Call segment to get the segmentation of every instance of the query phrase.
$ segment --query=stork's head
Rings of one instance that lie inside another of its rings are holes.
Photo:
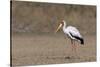
[[[54,32],[58,32],[60,28],[64,26],[65,21],[64,20],[60,22],[58,27],[56,31]]]

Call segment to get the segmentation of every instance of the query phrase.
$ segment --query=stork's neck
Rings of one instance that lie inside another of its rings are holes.
[[[63,30],[65,30],[66,26],[66,22],[64,20]]]

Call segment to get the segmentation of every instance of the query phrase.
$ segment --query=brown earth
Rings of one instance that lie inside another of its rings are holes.
[[[63,35],[59,35],[55,34],[57,35],[19,35],[13,36],[12,41],[12,63],[14,66],[19,65],[17,66],[30,65],[35,65],[39,64],[37,65],[44,64],[50,64],[65,63],[72,63],[83,62],[87,62],[96,61],[96,37],[94,36],[95,35],[87,36],[84,37],[85,43],[84,45],[80,45],[80,44],[76,42],[77,46],[77,52],[75,53],[74,54],[71,48],[71,44],[69,39],[65,39]]]

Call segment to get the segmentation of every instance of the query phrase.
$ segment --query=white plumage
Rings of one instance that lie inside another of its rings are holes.
[[[68,27],[63,29],[64,33],[68,35],[68,37],[69,35],[71,39],[76,39],[70,35],[70,33],[75,36],[82,38],[82,37],[79,32],[75,27],[69,26]]]
[[[67,26],[66,28],[66,23],[63,19],[62,23],[61,21],[60,24],[56,31],[57,32],[62,26],[63,31],[72,41],[75,40],[80,41],[81,44],[84,44],[84,42],[83,38],[78,29],[72,26]]]

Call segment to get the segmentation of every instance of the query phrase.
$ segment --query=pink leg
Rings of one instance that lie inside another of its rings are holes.
[[[72,54],[74,54],[74,42],[71,38],[71,42],[72,50]]]
[[[75,44],[75,40],[73,46],[74,44],[74,54],[77,58],[78,55],[77,54],[77,44]]]
[[[73,46],[74,44],[74,49],[76,53],[76,47],[75,40]]]
[[[71,42],[72,50],[72,52],[74,47],[73,44],[73,40],[71,38]]]
[[[76,49],[76,45],[74,40],[71,40],[72,52],[72,54],[76,56],[77,55],[76,52],[77,54]]]

